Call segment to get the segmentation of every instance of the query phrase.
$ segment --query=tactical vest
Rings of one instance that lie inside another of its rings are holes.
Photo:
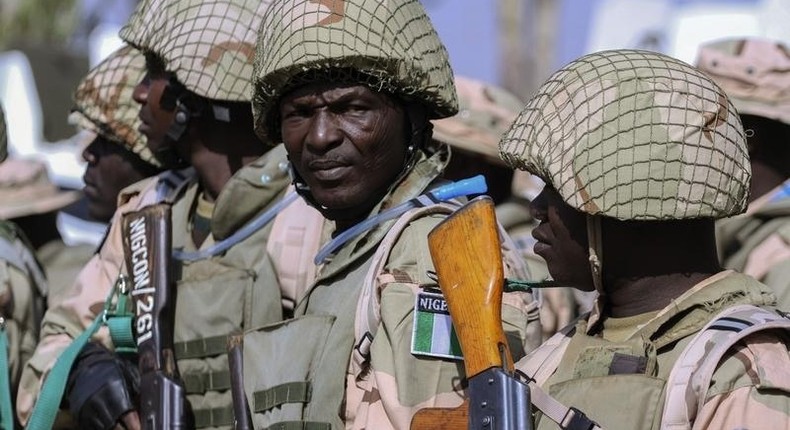
[[[231,427],[233,423],[233,416],[227,353],[227,336],[231,333],[281,320],[282,314],[279,286],[276,281],[275,270],[266,252],[266,241],[271,230],[271,222],[222,254],[208,259],[181,263],[175,268],[180,275],[177,282],[176,311],[174,329],[175,351],[179,372],[184,382],[188,400],[193,411],[197,428]],[[198,187],[192,187],[172,208],[174,247],[184,246],[189,234],[189,215]],[[210,236],[201,248],[209,246],[213,243]]]
[[[320,282],[314,286],[309,297],[297,309],[297,318],[246,332],[244,340],[244,373],[245,391],[253,413],[255,428],[312,429],[339,429],[345,426],[340,416],[344,404],[347,376],[355,378],[366,364],[371,343],[381,320],[378,285],[396,281],[391,275],[383,275],[382,271],[395,244],[403,231],[416,219],[435,214],[451,214],[458,205],[438,204],[409,211],[398,219],[369,257],[358,259],[365,262],[352,267],[348,273],[343,274],[343,282],[332,284],[330,288]],[[525,278],[528,274],[514,245],[507,239],[502,249],[509,264],[508,268],[514,276]],[[536,346],[539,335],[536,325],[532,325],[533,333],[526,333],[530,327],[520,327],[514,330],[520,333],[519,339],[511,340],[516,351]],[[281,350],[292,350],[288,361],[279,360]],[[524,338],[535,340],[535,345],[524,342]],[[309,306],[309,314],[303,314]]]
[[[716,281],[716,285],[700,290],[694,300],[708,309],[685,309],[696,314],[692,318],[683,320],[684,326],[674,331],[663,326],[649,327],[655,319],[648,324],[648,329],[624,342],[610,342],[599,337],[587,335],[588,326],[586,317],[551,338],[529,356],[517,364],[517,368],[533,379],[553,398],[565,406],[577,408],[606,428],[663,429],[665,417],[672,417],[677,426],[678,416],[685,417],[685,411],[665,411],[664,405],[667,398],[667,381],[682,356],[699,347],[687,348],[696,337],[690,334],[699,333],[723,310],[738,305],[767,305],[755,283],[742,275],[731,274]],[[536,416],[536,429],[555,429],[560,427],[539,411]],[[693,404],[685,397],[673,396],[671,402],[676,407],[681,403],[692,408],[702,404],[704,398]],[[661,320],[666,321],[680,314],[676,309],[662,314]],[[683,296],[677,300],[678,309],[683,309]],[[677,385],[684,379],[676,375],[672,378]],[[657,335],[655,330],[660,327],[663,335]],[[727,296],[731,301],[715,299]],[[718,364],[718,356],[712,364]],[[700,394],[704,396],[706,388]]]

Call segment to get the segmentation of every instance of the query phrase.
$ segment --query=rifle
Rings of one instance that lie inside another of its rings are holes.
[[[467,428],[472,429],[531,429],[529,387],[513,376],[513,362],[501,323],[501,307],[504,282],[501,248],[493,201],[486,195],[471,201],[434,228],[428,235],[429,247],[439,284],[447,303],[463,354],[469,397],[460,407],[454,409],[428,408],[418,411],[411,423],[411,429]]]
[[[250,430],[253,428],[251,414],[246,399],[243,380],[243,333],[229,334],[227,346],[231,385],[231,393],[233,402],[234,416],[234,430]]]
[[[143,429],[173,429],[188,428],[189,422],[185,399],[185,390],[176,366],[173,343],[176,289],[170,268],[172,247],[171,207],[166,204],[158,204],[124,215],[122,229],[127,268],[132,284],[131,294],[135,311],[134,328],[138,352],[138,365],[140,372],[140,421]]]

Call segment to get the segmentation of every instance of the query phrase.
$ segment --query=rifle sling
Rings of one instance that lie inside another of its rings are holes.
[[[602,428],[596,423],[588,418],[584,413],[573,407],[569,408],[552,397],[536,384],[532,380],[528,384],[530,388],[530,394],[533,405],[541,411],[545,415],[560,426],[564,430],[601,430]]]

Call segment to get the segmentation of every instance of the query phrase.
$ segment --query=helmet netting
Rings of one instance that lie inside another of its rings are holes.
[[[567,203],[580,211],[623,219],[643,220],[724,217],[742,212],[747,204],[750,172],[744,135],[739,116],[722,90],[700,71],[676,59],[654,52],[631,50],[618,50],[595,53],[578,59],[554,74],[537,92],[500,142],[500,155],[511,166],[532,172],[556,189]]]
[[[697,60],[697,67],[711,77],[728,95],[740,114],[756,115],[790,124],[790,53],[787,47],[779,42],[759,39],[730,39],[711,43],[701,47]]]
[[[253,108],[257,134],[266,140],[268,121],[272,116],[270,111],[287,91],[294,88],[293,78],[309,76],[305,72],[316,69],[316,76],[328,76],[333,69],[353,69],[372,79],[357,83],[410,100],[416,100],[427,106],[430,118],[439,118],[453,115],[457,110],[457,100],[447,53],[419,1],[384,2],[371,0],[336,1],[328,4],[306,0],[278,0],[270,6],[261,24],[255,59]]]
[[[265,0],[147,0],[140,3],[128,22],[122,29],[120,35],[124,40],[143,51],[152,53],[161,58],[167,71],[173,73],[188,90],[200,96],[214,100],[241,102],[250,102],[252,94],[251,80],[257,33],[260,21],[270,1]]]
[[[145,76],[145,58],[139,51],[128,45],[116,51],[89,72],[78,86],[73,96],[75,105],[71,119],[79,127],[89,130],[129,149],[144,161],[156,167],[162,167],[161,161],[156,159],[146,144],[146,138],[137,130],[141,123],[138,117],[140,107],[133,99],[134,88]]]

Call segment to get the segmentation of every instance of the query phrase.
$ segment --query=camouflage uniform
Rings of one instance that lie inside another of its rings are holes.
[[[468,78],[456,76],[455,82],[459,100],[459,112],[454,116],[433,121],[434,127],[433,138],[454,148],[482,155],[492,164],[504,165],[498,154],[498,146],[499,139],[516,117],[523,106],[522,102],[514,95],[501,88]],[[511,198],[497,205],[496,210],[497,219],[523,253],[533,280],[544,280],[550,277],[544,260],[533,252],[534,239],[531,234],[537,223],[532,216],[527,205],[528,200],[517,200]],[[540,298],[540,316],[544,340],[568,324],[580,314],[573,290],[559,287],[541,289],[538,294]],[[536,186],[525,182],[540,183],[537,178],[522,171],[525,177],[518,182],[513,181],[513,195],[526,198],[528,188]],[[581,312],[586,312],[590,308],[583,308]]]
[[[11,393],[0,393],[0,396],[13,395],[16,391],[23,364],[32,354],[39,337],[39,326],[44,309],[47,286],[41,267],[37,261],[33,250],[23,233],[12,221],[0,220],[0,332],[7,337],[8,368],[0,370],[8,373]],[[0,106],[0,162],[6,159],[6,130],[3,110]],[[0,411],[0,415],[4,420],[8,417],[3,417],[4,411]]]
[[[425,272],[433,269],[425,236],[445,215],[427,213],[412,220],[388,246],[383,241],[398,220],[388,221],[364,232],[344,244],[319,270],[305,297],[296,305],[295,318],[244,333],[244,382],[255,428],[279,427],[288,428],[408,428],[412,415],[424,406],[456,406],[463,400],[459,362],[411,354],[411,346],[415,299],[425,286],[436,286]],[[446,52],[418,2],[408,1],[395,5],[370,1],[337,2],[329,6],[301,0],[274,2],[263,19],[256,57],[254,112],[258,134],[271,136],[278,132],[276,102],[290,89],[312,82],[330,81],[363,85],[425,104],[429,117],[440,118],[456,112],[456,98]],[[430,147],[416,151],[413,167],[407,169],[372,211],[370,217],[414,197],[434,185],[447,161],[447,149]],[[518,356],[538,343],[539,333],[535,303],[529,294],[515,294],[506,299],[504,318]],[[359,308],[366,291],[380,303],[369,320],[376,336],[354,335],[360,320],[368,317],[368,307]],[[375,255],[383,249],[389,251],[379,261]],[[360,352],[367,341],[369,355]],[[364,286],[373,274],[369,290]]]
[[[276,146],[262,157],[238,170],[225,185],[215,201],[211,221],[211,233],[199,248],[191,241],[192,219],[200,191],[194,170],[171,171],[133,185],[123,191],[106,240],[97,254],[82,271],[65,302],[47,312],[42,329],[42,342],[25,370],[23,386],[18,397],[18,415],[26,421],[43,381],[58,355],[94,318],[101,309],[107,293],[121,273],[125,273],[120,221],[124,214],[162,200],[172,202],[173,247],[189,251],[203,250],[234,233],[252,218],[280,200],[289,182],[285,150]],[[186,387],[187,397],[199,428],[229,428],[233,422],[226,350],[226,337],[230,332],[282,320],[281,299],[272,262],[266,253],[266,241],[271,228],[270,224],[220,254],[206,259],[182,262],[173,271],[178,274],[174,334],[177,364]],[[252,72],[252,55],[258,21],[267,4],[255,1],[220,1],[211,2],[171,2],[153,1],[141,3],[121,34],[126,41],[144,52],[159,55],[168,71],[172,71],[189,91],[210,100],[248,102],[252,92],[247,78]],[[107,346],[112,347],[106,328],[93,337]]]
[[[718,41],[704,46],[700,50],[697,62],[700,69],[709,75],[725,90],[740,114],[756,115],[790,125],[790,56],[786,47],[778,42],[756,39]],[[777,295],[779,308],[790,309],[790,179],[770,192],[751,202],[745,215],[721,220],[717,226],[717,234],[723,266],[740,271],[753,277],[772,287]]]
[[[588,223],[601,215],[624,220],[657,220],[718,218],[742,212],[746,205],[750,173],[744,135],[737,113],[722,91],[703,74],[678,60],[646,51],[619,50],[595,53],[574,61],[552,76],[539,90],[499,144],[505,161],[538,175],[557,190],[565,202],[587,215]],[[741,303],[769,307],[775,303],[769,288],[746,276],[725,270],[708,278],[674,299],[667,307],[656,312],[616,319],[602,315],[600,302],[589,318],[579,321],[575,328],[546,342],[565,342],[565,352],[547,361],[539,350],[518,362],[516,367],[537,378],[540,386],[563,404],[579,408],[604,428],[661,429],[666,378],[686,344],[718,311]],[[692,428],[786,428],[790,423],[790,377],[785,370],[790,363],[787,333],[777,332],[746,337],[729,351],[717,368]],[[594,278],[601,289],[600,261],[606,261],[595,235],[589,235]],[[559,428],[540,412],[536,417],[536,429]],[[623,341],[607,341],[607,333],[623,333]],[[622,357],[629,357],[640,366],[625,364]]]

